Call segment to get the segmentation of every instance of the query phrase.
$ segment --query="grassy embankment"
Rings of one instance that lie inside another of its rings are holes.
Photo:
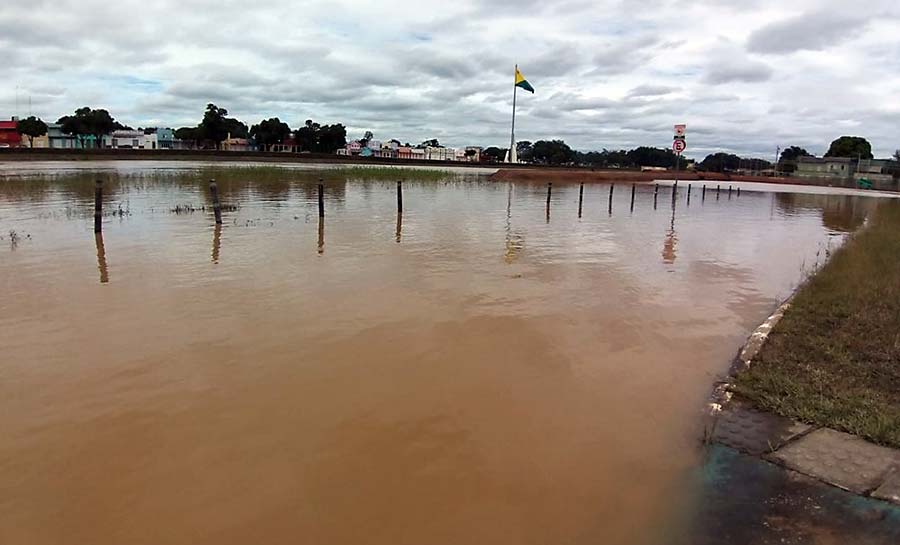
[[[880,205],[867,225],[834,254],[829,262],[799,290],[784,317],[771,334],[750,368],[737,377],[736,392],[765,409],[806,422],[842,430],[884,445],[900,447],[900,202],[890,201]]]

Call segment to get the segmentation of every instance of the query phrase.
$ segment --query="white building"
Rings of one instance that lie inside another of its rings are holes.
[[[142,131],[128,130],[117,130],[103,137],[103,143],[105,148],[118,149],[158,149],[157,134],[146,134]]]

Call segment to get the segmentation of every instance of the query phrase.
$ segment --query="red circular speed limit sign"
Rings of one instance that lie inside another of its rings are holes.
[[[673,143],[673,149],[676,153],[681,154],[686,148],[686,143],[684,140],[678,139],[680,140],[675,140]]]

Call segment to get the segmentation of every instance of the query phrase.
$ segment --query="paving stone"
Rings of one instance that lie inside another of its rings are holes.
[[[760,455],[771,452],[795,437],[808,431],[810,426],[792,420],[736,403],[732,403],[720,414],[715,426],[713,440],[717,442],[746,453],[756,455]]]
[[[859,494],[863,494],[878,487],[892,466],[900,464],[900,452],[884,447],[877,446],[855,436],[825,428],[812,432],[767,456],[771,460],[777,461],[794,470],[820,479],[839,487]]]
[[[872,494],[873,497],[895,503],[900,505],[900,466],[893,467],[884,481]]]

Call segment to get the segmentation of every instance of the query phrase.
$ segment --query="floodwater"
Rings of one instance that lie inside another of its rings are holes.
[[[633,213],[629,185],[617,185],[610,214],[608,184],[586,185],[582,215],[578,218],[578,185],[554,185],[547,214],[545,185],[493,183],[484,178],[404,183],[402,218],[396,212],[396,183],[335,179],[326,183],[324,223],[318,220],[315,175],[296,171],[281,181],[220,182],[225,225],[215,228],[205,187],[188,173],[174,181],[154,181],[151,174],[107,183],[102,237],[92,233],[93,184],[89,182],[0,180],[0,531],[0,543],[181,544],[311,543],[322,544],[666,544],[689,539],[697,500],[684,481],[700,462],[701,411],[714,380],[723,373],[746,336],[876,206],[876,199],[845,195],[708,191],[704,200],[695,185],[689,206],[682,186],[673,212],[670,188],[661,186],[654,211],[653,185],[637,186]]]

